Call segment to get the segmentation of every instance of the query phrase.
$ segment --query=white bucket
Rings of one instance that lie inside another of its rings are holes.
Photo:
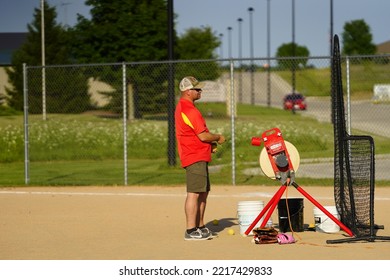
[[[238,204],[237,211],[237,215],[240,227],[240,234],[245,236],[245,232],[248,228],[253,222],[264,208],[264,204],[263,201],[239,201]],[[263,218],[261,218],[257,224],[254,226],[259,228],[263,220]],[[247,235],[254,235],[251,233]]]
[[[340,231],[340,227],[330,218],[318,208],[314,207],[313,211],[316,231],[321,232],[330,233],[334,233]],[[340,219],[337,209],[335,206],[324,206],[325,209],[332,214],[335,218]]]

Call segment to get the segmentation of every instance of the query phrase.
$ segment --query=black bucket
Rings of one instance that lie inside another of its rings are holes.
[[[287,198],[289,199],[282,198],[278,203],[279,225],[279,231],[284,232],[291,231],[290,226],[289,219],[290,217],[291,227],[294,232],[304,232],[304,226],[303,219],[304,221],[303,211],[304,205],[303,198]],[[287,204],[288,206],[288,212],[287,209]]]

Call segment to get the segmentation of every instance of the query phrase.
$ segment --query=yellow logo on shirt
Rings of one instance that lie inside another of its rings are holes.
[[[193,125],[192,124],[186,115],[182,112],[181,115],[184,122],[186,124],[189,126],[193,129],[194,129]]]

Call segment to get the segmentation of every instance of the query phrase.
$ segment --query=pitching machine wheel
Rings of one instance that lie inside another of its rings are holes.
[[[268,177],[272,179],[276,179],[275,174],[268,156],[266,148],[264,147],[261,152],[259,157],[259,161],[260,167],[263,173]],[[299,153],[295,146],[289,142],[288,141],[284,141],[289,154],[289,156],[295,172],[298,170],[300,162],[300,158]]]

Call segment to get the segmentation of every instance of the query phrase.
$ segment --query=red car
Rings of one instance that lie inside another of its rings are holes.
[[[286,110],[292,110],[294,107],[294,110],[306,110],[307,106],[305,99],[305,98],[302,94],[298,93],[289,93],[291,94],[287,94],[283,99],[283,108]]]

